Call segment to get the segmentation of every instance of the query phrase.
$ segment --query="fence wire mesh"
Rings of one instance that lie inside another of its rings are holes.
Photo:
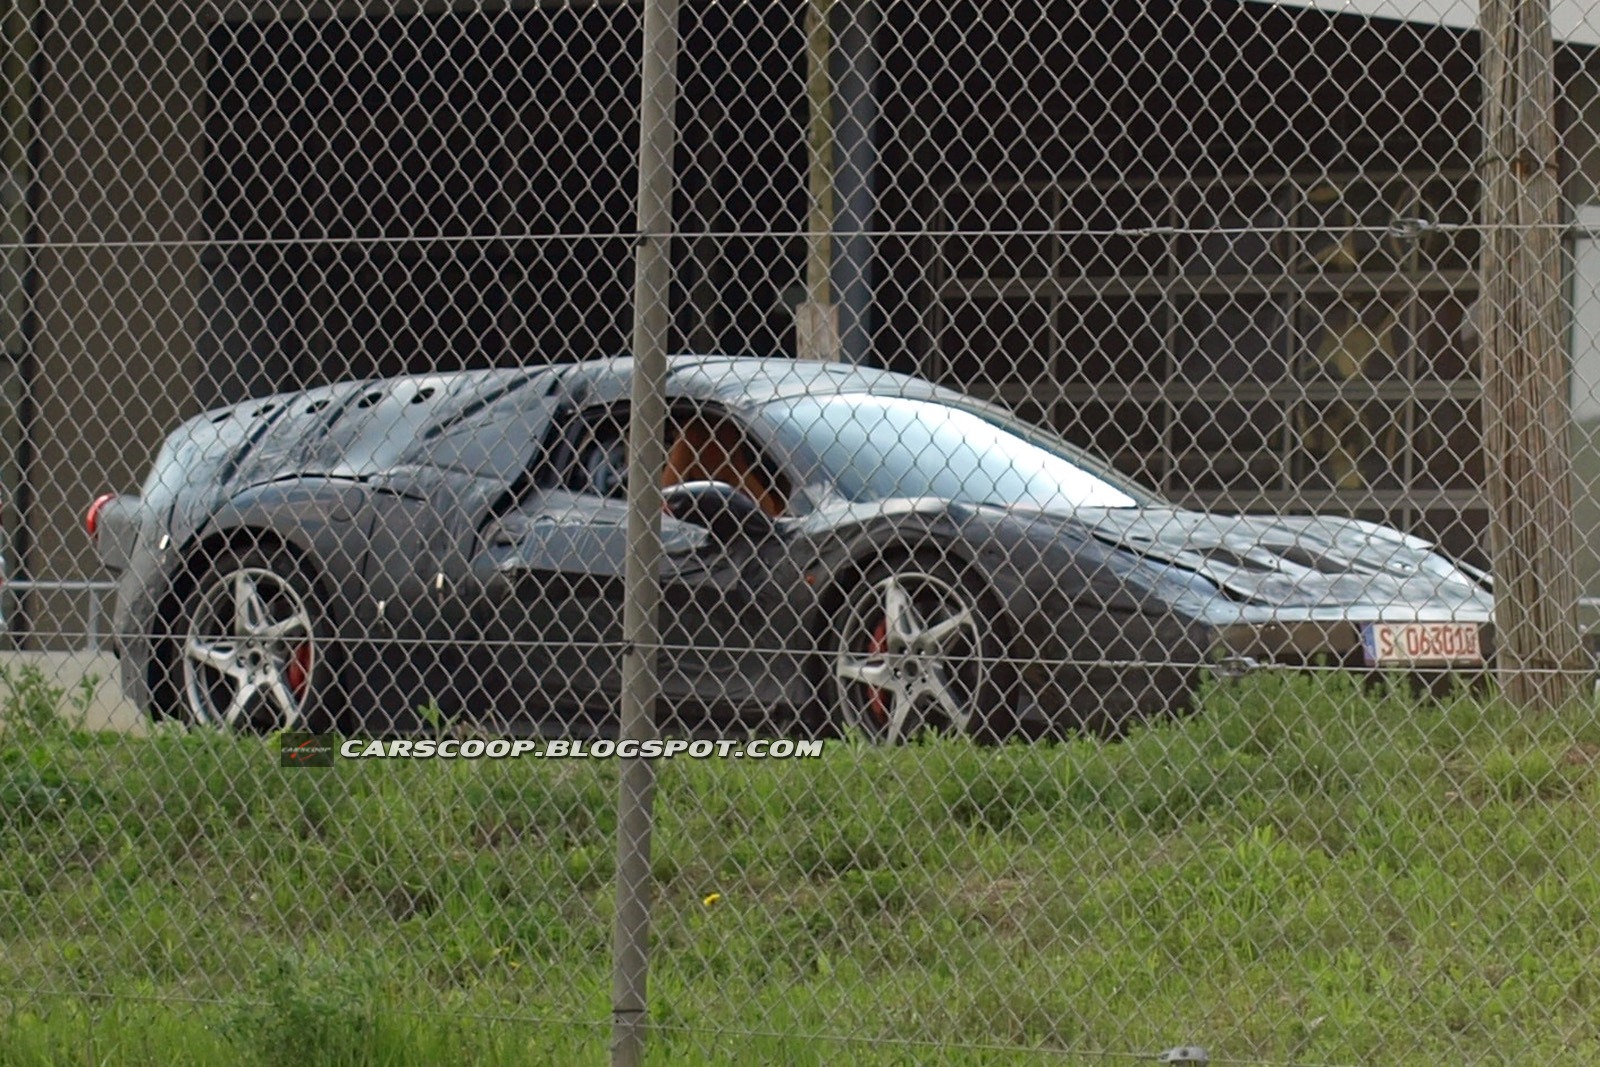
[[[906,1062],[1581,1063],[1600,1055],[1600,721],[1593,652],[1600,578],[1600,13],[1582,0],[1255,2],[792,0],[782,3],[237,3],[220,0],[15,0],[0,10],[0,480],[6,648],[0,655],[0,1063],[559,1063],[648,1062]],[[634,381],[668,351],[660,392]],[[650,715],[623,723],[626,685]],[[650,45],[671,78],[641,78]]]

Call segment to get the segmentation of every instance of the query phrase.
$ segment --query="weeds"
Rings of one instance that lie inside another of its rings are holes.
[[[762,1032],[930,1042],[952,1063],[1007,1061],[960,1047],[975,1042],[1130,1053],[1192,1040],[1237,1059],[1422,1063],[1470,1061],[1482,1048],[1515,1048],[1527,1062],[1583,1062],[1600,1048],[1591,917],[1600,906],[1600,733],[1593,712],[1529,721],[1480,696],[1425,701],[1332,676],[1254,678],[1209,691],[1202,714],[1133,730],[1124,741],[978,747],[938,738],[891,751],[839,744],[822,761],[672,761],[661,764],[654,855],[653,1060],[747,1062]],[[0,984],[22,1007],[0,1048],[0,1064],[83,1062],[88,1047],[114,1062],[320,1063],[603,1062],[608,1008],[616,775],[611,762],[354,761],[320,772],[280,767],[260,739],[201,732],[110,738],[83,732],[45,705],[69,699],[33,674],[0,675],[6,727],[0,738]],[[826,1061],[830,1046],[786,1041],[766,1050],[788,1062]],[[926,1060],[868,1042],[847,1049],[866,1064]],[[86,999],[35,997],[39,990],[81,990]]]
[[[83,729],[101,680],[97,674],[86,674],[69,689],[54,684],[39,665],[0,663],[0,738],[37,738],[57,736]]]

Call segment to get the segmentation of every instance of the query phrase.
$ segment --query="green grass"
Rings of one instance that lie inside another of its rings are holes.
[[[1600,1046],[1600,714],[1592,707],[1531,721],[1478,697],[1428,703],[1328,676],[1255,678],[1210,692],[1202,714],[1133,732],[1125,741],[978,747],[942,740],[889,752],[835,743],[820,762],[664,762],[657,801],[651,1063],[1024,1063],[1057,1049],[1066,1061],[1204,1043],[1215,1058],[1322,1063],[1592,1063]],[[605,1063],[616,768],[612,762],[369,762],[284,770],[263,741],[171,731],[140,739],[82,732],[42,715],[6,715],[0,738],[0,1064],[262,1064]],[[35,678],[5,676],[15,702],[52,696]]]

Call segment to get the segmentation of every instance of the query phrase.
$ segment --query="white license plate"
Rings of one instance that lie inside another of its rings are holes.
[[[1481,664],[1483,660],[1479,625],[1474,623],[1374,623],[1362,626],[1362,640],[1366,664],[1375,666],[1384,665]]]

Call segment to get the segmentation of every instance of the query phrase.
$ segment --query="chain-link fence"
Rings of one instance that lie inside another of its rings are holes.
[[[0,472],[6,649],[0,656],[0,1063],[910,1062],[1586,1063],[1600,1053],[1600,721],[1590,637],[1600,618],[1600,10],[1580,1],[1121,2],[236,3],[225,0],[15,0],[1,9]]]

